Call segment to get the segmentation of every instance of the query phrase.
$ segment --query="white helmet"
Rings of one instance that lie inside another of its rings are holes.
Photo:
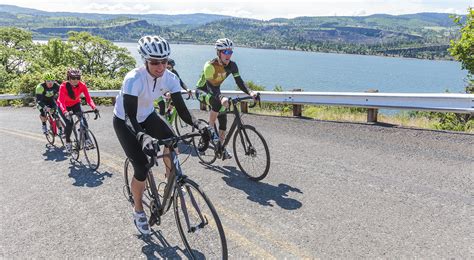
[[[170,54],[170,48],[168,42],[160,36],[152,36],[148,35],[143,37],[138,41],[138,45],[137,47],[138,51],[144,60],[153,58],[156,59],[162,59],[167,58]]]
[[[221,38],[223,39],[218,39],[215,44],[215,48],[218,50],[233,49],[234,45],[232,41],[230,39],[226,38]]]

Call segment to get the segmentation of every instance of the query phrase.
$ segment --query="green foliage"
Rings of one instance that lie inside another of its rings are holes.
[[[449,50],[452,56],[457,60],[461,62],[463,69],[468,70],[471,75],[474,75],[474,8],[470,7],[464,24],[462,24],[459,17],[454,18],[455,23],[457,23],[461,28],[461,35],[460,39],[451,41],[451,47]]]
[[[266,87],[255,84],[253,81],[249,81],[247,82],[246,83],[249,89],[250,89],[254,91],[264,91]]]
[[[28,64],[30,61],[32,56],[34,55],[35,47],[32,41],[32,34],[29,32],[18,28],[10,27],[0,27],[0,65],[2,65],[4,69],[7,73],[26,73],[28,68]]]
[[[0,28],[0,43],[2,41],[0,57],[0,93],[28,93],[32,95],[38,83],[43,82],[42,76],[46,72],[52,73],[60,84],[65,79],[67,67],[79,67],[83,72],[83,79],[91,89],[119,89],[125,74],[135,67],[135,60],[125,48],[121,48],[106,40],[85,32],[71,32],[68,41],[64,42],[59,39],[50,39],[46,45],[33,44],[31,33],[17,28]],[[110,99],[99,99],[98,103],[106,102],[110,103]]]
[[[67,67],[73,65],[72,63],[75,61],[75,53],[73,49],[73,45],[71,43],[65,42],[58,38],[53,38],[48,40],[47,44],[38,45],[41,52],[41,56],[43,59],[38,59],[38,65],[43,66],[43,68],[54,68],[60,66]]]
[[[135,59],[129,55],[128,49],[116,46],[111,42],[100,37],[91,35],[90,33],[84,32],[69,32],[68,42],[72,43],[76,56],[76,63],[83,72],[90,75],[108,77],[112,78],[119,77],[123,77],[127,72],[135,67]]]

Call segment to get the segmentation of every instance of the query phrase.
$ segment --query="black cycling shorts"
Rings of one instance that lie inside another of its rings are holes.
[[[140,144],[136,138],[135,134],[128,128],[125,121],[115,116],[113,117],[113,126],[120,143],[126,155],[130,160],[134,169],[134,177],[139,181],[146,181],[147,171],[145,165],[149,163],[146,155],[143,152]],[[159,140],[169,138],[176,135],[168,122],[154,112],[147,117],[147,119],[139,125],[145,130],[145,133]]]

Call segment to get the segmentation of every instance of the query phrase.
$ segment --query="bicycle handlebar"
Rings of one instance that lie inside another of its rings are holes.
[[[188,133],[181,136],[175,136],[165,139],[160,140],[156,139],[153,139],[153,146],[156,154],[158,154],[160,150],[159,145],[163,145],[166,147],[171,147],[175,145],[178,141],[183,140],[189,139],[195,137],[200,136],[202,135],[198,132],[191,132],[193,133]],[[162,154],[162,155],[150,156],[152,157],[148,156],[147,155],[149,163],[145,165],[146,169],[151,169],[155,164],[157,159],[163,158],[166,155]]]
[[[100,118],[100,113],[98,111],[94,110],[87,110],[89,111],[85,111],[81,112],[84,114],[91,113],[95,113],[95,115],[94,120],[98,120],[96,119]]]
[[[247,96],[245,97],[233,98],[229,98],[229,100],[236,104],[242,101],[247,100],[254,99],[252,96]],[[254,101],[253,104],[249,105],[249,108],[254,108],[257,104],[258,102],[259,106],[261,106],[260,101],[260,93],[257,92],[257,94]]]

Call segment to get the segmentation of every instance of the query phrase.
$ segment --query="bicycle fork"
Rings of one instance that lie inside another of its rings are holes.
[[[188,233],[193,233],[203,228],[208,224],[208,220],[207,219],[202,213],[189,187],[185,186],[186,192],[189,196],[191,203],[199,217],[200,221],[200,223],[194,226],[191,226],[185,200],[184,198],[184,194],[181,188],[182,186],[183,188],[182,181],[180,187],[180,188],[177,189],[179,198],[180,198],[181,206],[184,216],[187,227]]]

